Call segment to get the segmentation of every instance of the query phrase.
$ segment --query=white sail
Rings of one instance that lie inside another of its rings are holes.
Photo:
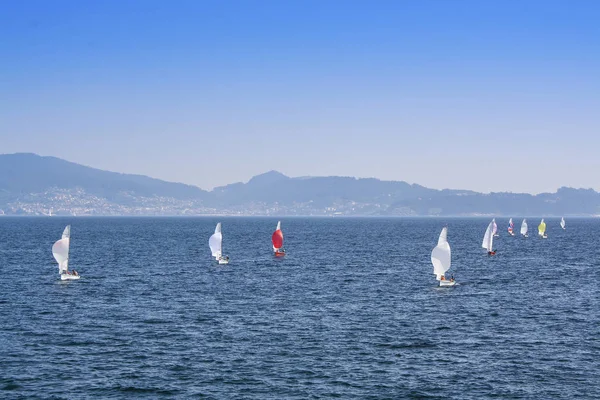
[[[59,273],[64,273],[68,271],[69,248],[70,246],[70,224],[65,229],[63,233],[62,238],[54,243],[52,247],[52,252],[55,259],[59,265]]]
[[[523,219],[521,226],[520,233],[525,236],[526,235],[528,230],[528,226],[526,220],[527,219]]]
[[[276,230],[281,230],[281,221],[278,221],[277,225]]]
[[[562,229],[566,229],[566,224],[564,218],[565,217],[561,217],[561,220],[560,225]]]
[[[492,221],[493,227],[493,235],[496,235],[497,231],[497,225],[495,221],[495,217]]]
[[[444,227],[441,232],[439,237],[437,246],[432,250],[431,257],[431,261],[434,268],[433,272],[436,276],[436,280],[441,280],[441,278],[449,269],[451,265],[451,251],[449,243],[447,241],[447,227]]]
[[[221,223],[217,223],[214,234],[209,238],[209,245],[213,257],[218,260],[222,254],[222,242]]]
[[[62,239],[69,238],[70,238],[70,230],[71,226],[69,225],[67,225],[64,230],[62,235]]]
[[[492,220],[488,226],[485,233],[482,244],[482,247],[488,250],[488,251],[492,251],[493,245],[493,228],[495,224],[496,223]]]

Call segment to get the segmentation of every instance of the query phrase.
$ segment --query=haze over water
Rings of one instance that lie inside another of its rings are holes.
[[[600,398],[600,317],[596,277],[600,261],[596,240],[600,232],[600,219],[567,219],[567,231],[560,230],[559,219],[546,219],[548,239],[541,240],[534,235],[538,220],[529,219],[531,238],[509,237],[505,230],[509,219],[497,219],[500,237],[495,240],[498,256],[488,258],[480,244],[489,219],[288,218],[281,220],[288,254],[280,260],[272,257],[270,240],[277,218],[57,218],[0,218],[0,266],[3,278],[0,293],[0,396],[6,398],[171,398],[196,396],[210,398],[439,398],[474,399],[489,398],[538,399]],[[437,288],[429,257],[442,227],[448,224],[456,288]],[[68,222],[72,225],[70,266],[82,274],[81,281],[61,282],[50,249]],[[217,266],[210,256],[207,241],[217,222],[222,221],[224,253],[232,257],[229,266]],[[517,232],[521,218],[514,218]]]

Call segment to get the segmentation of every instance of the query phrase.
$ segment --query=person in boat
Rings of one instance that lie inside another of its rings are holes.
[[[445,277],[446,276],[442,275],[440,280],[443,281],[445,281]]]
[[[75,270],[73,270],[73,274],[74,276],[78,276],[78,272]]]
[[[455,280],[453,275],[451,275],[451,277],[450,281],[453,282],[455,281],[453,280]]]

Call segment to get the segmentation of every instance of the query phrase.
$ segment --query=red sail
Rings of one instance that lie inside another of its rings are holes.
[[[272,242],[274,247],[278,249],[282,247],[283,245],[283,234],[281,230],[277,230],[273,233],[272,238]]]

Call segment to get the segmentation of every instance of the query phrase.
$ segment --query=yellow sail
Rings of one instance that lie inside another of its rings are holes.
[[[538,227],[538,231],[539,235],[544,235],[546,228],[546,224],[543,219]]]

